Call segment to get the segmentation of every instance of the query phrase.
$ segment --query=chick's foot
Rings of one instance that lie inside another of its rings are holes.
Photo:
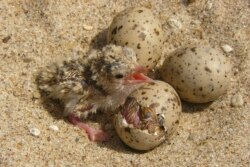
[[[102,141],[100,142],[107,141],[109,139],[109,135],[107,133],[100,129],[96,129],[92,127],[87,124],[82,122],[79,117],[76,116],[72,114],[70,115],[69,116],[69,121],[74,125],[75,125],[81,129],[84,129],[86,133],[87,133],[90,140],[93,141]]]

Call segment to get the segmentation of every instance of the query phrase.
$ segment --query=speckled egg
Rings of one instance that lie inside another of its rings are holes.
[[[134,49],[137,55],[137,59],[140,64],[150,68],[154,67],[158,61],[162,53],[164,41],[164,35],[160,21],[157,19],[149,9],[142,7],[135,7],[133,8],[129,8],[123,11],[116,16],[110,26],[108,31],[107,38],[108,43],[113,43],[118,45],[127,46]]]
[[[114,117],[114,125],[117,133],[123,142],[132,148],[139,150],[149,150],[154,148],[165,141],[174,131],[176,126],[174,125],[178,124],[181,111],[181,103],[177,93],[170,85],[164,82],[160,81],[156,81],[153,83],[149,83],[143,86],[136,91],[131,94],[127,99],[124,105],[118,109],[118,113]]]
[[[182,48],[175,51],[165,60],[160,70],[161,76],[163,80],[169,83],[176,89],[179,94],[181,99],[189,102],[198,103],[203,103],[212,101],[216,99],[220,96],[225,93],[230,83],[231,65],[229,60],[218,50],[208,45],[201,45],[199,46],[186,48]]]

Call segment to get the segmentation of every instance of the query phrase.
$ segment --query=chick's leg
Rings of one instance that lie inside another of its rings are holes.
[[[92,141],[107,141],[109,137],[107,133],[99,129],[96,129],[81,121],[80,118],[73,114],[71,114],[67,117],[69,117],[69,121],[73,124],[80,128],[85,130],[88,135],[89,139]]]

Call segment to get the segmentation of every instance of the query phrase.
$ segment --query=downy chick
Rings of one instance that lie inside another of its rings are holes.
[[[131,92],[140,87],[143,83],[152,82],[152,80],[143,74],[148,70],[140,65],[136,62],[136,56],[133,50],[130,48],[112,45],[107,45],[101,50],[93,50],[82,58],[75,60],[65,61],[60,64],[53,64],[41,71],[37,78],[37,81],[39,89],[47,94],[50,98],[59,100],[64,105],[64,116],[68,117],[70,122],[85,130],[91,141],[97,141],[95,140],[103,141],[107,139],[107,134],[101,130],[94,129],[85,123],[81,122],[80,117],[86,118],[89,113],[95,113],[99,109],[107,112],[115,109],[122,105]]]

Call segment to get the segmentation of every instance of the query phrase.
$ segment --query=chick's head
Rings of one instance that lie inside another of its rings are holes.
[[[137,87],[143,83],[151,82],[153,81],[144,74],[148,71],[145,67],[139,65],[136,60],[136,55],[134,51],[130,48],[113,45],[108,45],[99,52],[98,61],[95,63],[96,75],[93,76],[96,77],[97,85],[99,85],[109,94],[117,92],[127,91],[130,89],[136,89],[133,87]]]

